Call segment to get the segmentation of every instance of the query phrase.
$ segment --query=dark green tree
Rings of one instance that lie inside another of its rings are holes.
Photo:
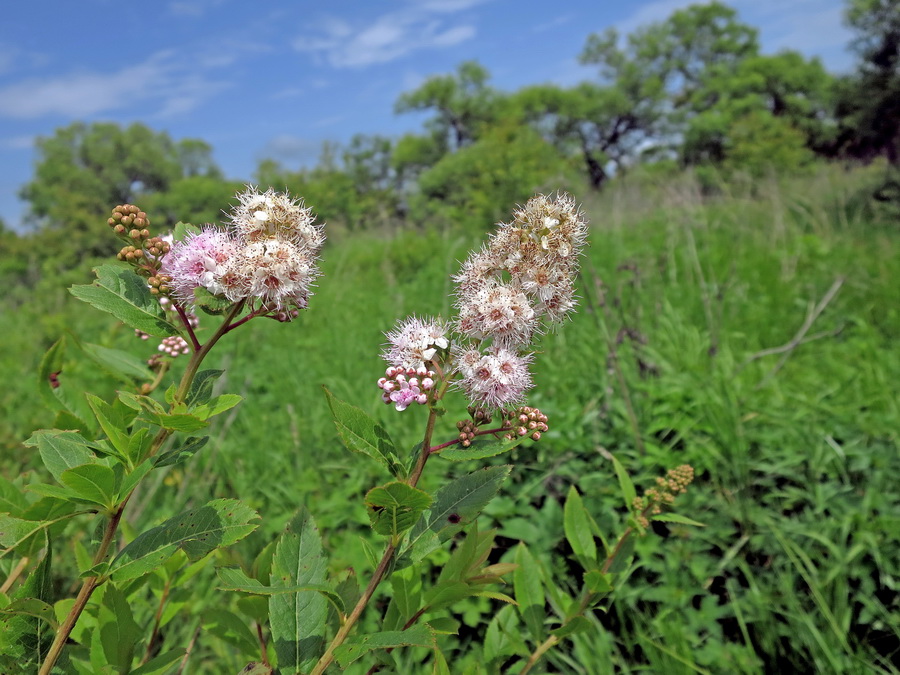
[[[856,73],[843,81],[839,95],[838,114],[841,120],[840,136],[837,145],[839,150],[850,156],[868,160],[884,155],[893,167],[900,167],[900,0],[849,0],[845,15],[847,24],[857,33],[852,45],[860,60]]]

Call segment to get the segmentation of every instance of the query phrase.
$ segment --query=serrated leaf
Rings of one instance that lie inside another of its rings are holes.
[[[212,294],[209,290],[201,286],[196,286],[193,291],[194,299],[194,306],[199,308],[207,314],[215,316],[223,314],[234,305],[234,302],[226,298]]]
[[[177,328],[166,320],[165,313],[158,301],[150,292],[146,281],[133,272],[127,265],[105,264],[94,269],[97,278],[93,284],[72,286],[69,290],[75,297],[88,303],[96,308],[111,314],[131,327],[157,337],[175,336],[180,334]]]
[[[585,567],[596,563],[597,557],[597,551],[591,528],[590,520],[577,489],[572,485],[569,490],[564,508],[564,529],[565,535],[574,553],[580,560]]]
[[[89,357],[107,370],[114,374],[122,377],[128,381],[136,380],[140,382],[153,380],[153,374],[147,366],[146,360],[135,356],[129,352],[89,343],[80,343],[82,351]]]
[[[327,609],[326,600],[318,593],[311,590],[274,595],[270,598],[269,607],[271,631],[280,669],[286,672],[306,672],[313,666],[324,650],[324,634]],[[304,508],[292,519],[279,541],[272,561],[271,586],[295,586],[324,585],[326,578],[326,561],[323,555],[320,535],[309,512]]]
[[[102,464],[86,464],[64,471],[60,477],[60,482],[83,500],[111,509],[116,503],[116,478],[114,470]]]
[[[706,527],[706,525],[704,524],[681,515],[674,513],[663,513],[652,516],[651,520],[674,523],[697,527]]]
[[[161,467],[177,465],[187,460],[206,445],[209,440],[208,436],[202,437],[191,437],[185,440],[182,445],[160,455],[155,456],[152,461],[155,467]]]
[[[338,433],[345,446],[351,451],[371,457],[383,465],[390,471],[396,472],[396,468],[389,459],[389,455],[396,452],[394,444],[385,428],[361,410],[336,398],[327,388],[323,387]]]
[[[432,499],[428,493],[400,482],[392,482],[383,486],[372,488],[366,495],[365,502],[373,529],[376,533],[395,537],[411,528],[417,521],[423,512],[430,506]]]
[[[199,372],[195,375],[185,402],[190,407],[205,404],[212,398],[213,387],[215,382],[224,374],[224,370],[207,369]],[[170,404],[174,402],[167,400]]]
[[[120,500],[128,496],[141,480],[147,475],[154,465],[150,459],[139,464],[134,470],[123,477],[117,491]]]
[[[513,441],[482,438],[474,440],[469,447],[456,446],[442,450],[438,456],[451,461],[464,461],[492,457],[512,450],[529,437],[516,437]]]
[[[74,467],[91,463],[97,460],[88,445],[88,441],[79,434],[73,431],[39,430],[23,443],[30,447],[37,447],[43,462],[50,473],[58,480],[63,472]]]
[[[403,554],[413,562],[419,561],[435,549],[444,541],[476,518],[484,507],[497,492],[511,470],[510,464],[484,468],[457,478],[443,487],[436,493],[430,510],[423,515],[412,529],[408,545]]]
[[[117,400],[118,406],[111,406],[95,395],[87,394],[86,398],[101,428],[116,451],[115,455],[124,462],[130,461],[128,455],[129,445],[129,437],[128,428],[134,419],[135,411]]]
[[[238,501],[230,499],[218,499],[210,502],[202,507],[185,512],[138,536],[117,555],[110,567],[110,576],[116,583],[137,578],[155,569],[166,562],[176,551],[183,550],[190,561],[197,561],[215,549],[235,543],[254,530],[259,524],[250,522],[260,517],[254,510]]]
[[[514,573],[514,583],[515,599],[518,605],[518,609],[533,639],[537,642],[541,642],[544,636],[545,606],[545,598],[538,565],[525,544],[520,542],[516,550],[515,561],[519,566]]]
[[[434,631],[426,624],[419,624],[411,627],[404,631],[386,631],[367,635],[350,637],[334,651],[336,661],[341,668],[345,668],[350,664],[368,652],[379,649],[392,649],[406,646],[423,647],[434,649],[435,645],[435,638]]]
[[[15,485],[4,476],[0,475],[0,513],[7,513],[18,518],[27,507],[28,503],[19,487]]]
[[[192,433],[208,426],[207,422],[192,415],[183,413],[169,414],[157,414],[148,412],[144,415],[146,419],[165,429],[182,433]]]
[[[636,490],[630,477],[622,464],[613,456],[611,456],[615,472],[619,481],[620,489],[626,508],[631,512],[636,496]]]
[[[218,567],[216,572],[220,580],[219,590],[242,592],[264,596],[271,596],[280,594],[306,592],[310,591],[319,593],[341,613],[345,613],[345,607],[342,599],[335,590],[325,584],[318,584],[266,586],[258,580],[247,576],[239,567]]]
[[[560,639],[579,633],[587,631],[591,628],[591,624],[589,620],[582,616],[575,616],[568,621],[562,626],[552,631],[551,634]]]

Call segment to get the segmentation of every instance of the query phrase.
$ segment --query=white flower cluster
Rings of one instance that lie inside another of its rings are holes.
[[[451,350],[453,369],[462,376],[457,385],[477,408],[506,409],[521,402],[532,381],[528,368],[533,356],[525,351],[547,322],[561,322],[575,306],[574,283],[580,253],[586,242],[589,227],[571,197],[561,194],[555,197],[537,196],[515,212],[512,223],[501,224],[485,247],[468,258],[456,276],[458,317],[452,327],[460,337]],[[393,369],[419,369],[441,360],[450,343],[447,337],[450,326],[438,320],[410,317],[386,335],[390,344],[382,355]],[[386,403],[397,402],[391,397],[396,390],[392,389],[383,397]],[[403,399],[414,397],[403,389]]]
[[[455,328],[464,336],[487,346],[486,352],[473,348],[455,350],[455,365],[463,376],[459,385],[474,404],[494,408],[503,408],[520,402],[532,383],[528,368],[531,357],[522,353],[542,329],[545,321],[560,322],[575,307],[574,278],[578,269],[578,259],[587,239],[588,225],[570,196],[561,194],[553,198],[541,195],[533,198],[515,212],[511,224],[501,223],[487,245],[464,262],[460,273],[456,276],[458,317]]]
[[[321,225],[316,225],[309,209],[286,194],[268,190],[262,194],[253,187],[237,195],[239,203],[232,211],[230,227],[221,228],[210,225],[174,244],[162,260],[161,273],[167,276],[172,296],[184,306],[192,306],[195,301],[194,290],[200,286],[214,295],[226,298],[232,302],[247,300],[272,313],[306,308],[312,283],[318,275],[317,261],[324,239]]]

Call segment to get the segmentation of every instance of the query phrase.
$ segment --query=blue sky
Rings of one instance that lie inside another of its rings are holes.
[[[477,59],[492,73],[492,85],[507,90],[544,81],[568,86],[592,76],[591,69],[578,66],[577,57],[589,34],[613,25],[626,33],[647,22],[662,20],[690,0],[391,0],[332,0],[328,3],[284,0],[17,0],[6,3],[0,25],[0,217],[15,228],[26,207],[15,195],[32,176],[35,159],[33,141],[75,121],[142,122],[177,138],[202,138],[214,147],[216,160],[230,178],[250,180],[259,160],[270,156],[293,168],[314,163],[324,140],[346,141],[356,133],[395,135],[420,128],[423,115],[393,115],[393,103],[431,74],[451,72],[462,60]],[[819,57],[834,73],[850,69],[852,61],[845,49],[851,34],[841,25],[842,0],[731,0],[742,20],[760,29],[764,53],[790,48]]]

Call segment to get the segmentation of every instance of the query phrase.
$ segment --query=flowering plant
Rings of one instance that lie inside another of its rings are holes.
[[[528,672],[559,642],[590,628],[589,614],[612,592],[632,553],[635,535],[645,532],[654,518],[693,522],[661,511],[692,479],[691,467],[679,467],[640,498],[622,466],[612,459],[630,519],[620,536],[608,543],[573,486],[564,500],[564,527],[574,563],[585,570],[580,582],[558,587],[521,541],[507,557],[495,549],[497,531],[479,531],[476,520],[513,470],[492,460],[529,440],[538,442],[550,429],[548,415],[527,403],[536,337],[566,319],[576,306],[575,279],[588,232],[587,221],[568,195],[536,196],[497,229],[484,247],[467,258],[456,276],[456,317],[407,316],[386,334],[384,375],[376,382],[384,402],[398,411],[427,410],[422,438],[407,457],[375,418],[324,390],[339,436],[348,450],[371,459],[390,479],[366,492],[365,505],[374,535],[385,538],[380,556],[366,544],[373,570],[362,588],[353,570],[330,570],[313,516],[303,508],[250,565],[218,565],[218,590],[231,592],[255,631],[226,619],[213,633],[237,646],[250,663],[241,673],[321,675],[332,668],[421,672],[426,662],[433,673],[450,674],[444,639],[460,629],[446,611],[466,600],[488,602],[495,611],[475,648],[487,672]],[[189,461],[209,440],[199,434],[214,417],[238,404],[241,397],[212,391],[222,371],[198,369],[220,338],[251,320],[264,317],[287,323],[308,305],[324,235],[308,208],[285,194],[247,188],[224,227],[179,225],[171,238],[150,235],[148,216],[132,205],[117,206],[108,224],[126,243],[116,264],[98,266],[95,285],[73,287],[72,294],[128,324],[143,338],[160,337],[159,351],[146,364],[121,351],[92,349],[93,357],[122,372],[132,385],[109,402],[88,393],[86,409],[68,389],[62,369],[64,341],[53,346],[41,365],[45,399],[58,409],[56,429],[37,431],[26,444],[36,447],[56,484],[30,483],[23,497],[8,480],[0,484],[7,505],[0,515],[0,544],[21,558],[0,594],[0,666],[40,666],[41,675],[59,672],[149,674],[183,670],[200,635],[199,625],[189,644],[168,645],[162,629],[180,605],[169,602],[178,588],[193,581],[215,552],[240,540],[257,528],[258,514],[235,499],[218,499],[176,515],[142,533],[121,532],[127,507],[152,471]],[[68,524],[97,520],[93,552],[76,542],[80,587],[74,598],[56,600],[51,584],[51,542]],[[432,494],[418,484],[431,457],[453,462],[485,461],[486,466],[450,477]],[[446,432],[438,427],[449,395],[465,396],[469,415]],[[169,371],[183,356],[188,358],[179,381],[162,390]],[[5,595],[34,558],[41,560],[15,592]],[[218,318],[211,335],[201,329],[200,314]],[[158,604],[149,617],[138,611],[151,597]],[[388,602],[378,604],[389,580]],[[456,541],[449,555],[443,545]]]

